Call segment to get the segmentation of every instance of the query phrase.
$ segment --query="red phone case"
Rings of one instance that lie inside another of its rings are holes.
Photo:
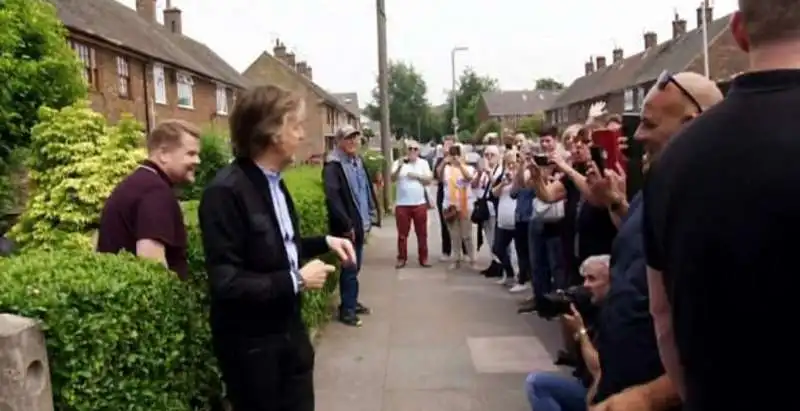
[[[616,170],[618,163],[624,169],[626,165],[619,146],[619,141],[621,134],[619,131],[607,129],[602,129],[598,130],[595,130],[592,134],[593,143],[604,150],[606,154],[606,168]]]

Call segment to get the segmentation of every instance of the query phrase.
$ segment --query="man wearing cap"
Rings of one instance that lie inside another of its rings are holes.
[[[357,259],[356,265],[342,267],[340,278],[340,294],[339,319],[342,323],[353,326],[361,326],[360,315],[367,315],[371,311],[358,301],[359,285],[357,277],[362,263],[364,240],[372,225],[372,216],[376,211],[377,199],[371,183],[371,179],[358,152],[361,135],[360,131],[348,125],[339,129],[335,135],[336,147],[327,155],[323,171],[323,180],[331,235],[350,238],[354,243]]]

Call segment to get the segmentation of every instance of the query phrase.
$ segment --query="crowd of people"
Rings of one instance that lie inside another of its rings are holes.
[[[795,403],[792,380],[772,373],[776,358],[792,370],[794,341],[776,330],[775,323],[789,329],[794,318],[790,282],[766,288],[794,271],[794,238],[800,229],[793,188],[800,171],[800,145],[794,131],[800,100],[800,6],[798,0],[739,0],[739,11],[733,14],[730,29],[736,44],[750,56],[751,72],[738,75],[725,99],[714,81],[692,72],[663,73],[647,93],[636,130],[624,130],[622,118],[595,105],[587,122],[543,133],[535,144],[522,136],[508,146],[490,134],[478,165],[468,164],[453,137],[443,138],[444,155],[431,167],[419,157],[419,146],[412,141],[390,171],[397,185],[398,269],[408,264],[408,238],[412,224],[418,240],[418,264],[429,267],[427,209],[437,207],[442,229],[442,256],[454,271],[466,264],[477,270],[476,251],[485,243],[492,252],[492,263],[480,273],[508,285],[513,292],[533,291],[518,309],[561,321],[565,345],[555,362],[575,367],[573,375],[533,371],[524,384],[533,411],[697,411],[782,408]],[[358,276],[366,233],[378,224],[372,180],[357,151],[360,132],[348,126],[336,133],[336,146],[322,169],[331,233],[320,237],[301,237],[293,200],[281,177],[304,137],[305,106],[302,97],[274,86],[261,86],[242,92],[229,118],[234,159],[206,187],[198,210],[210,288],[212,338],[230,402],[236,410],[314,411],[313,374],[314,352],[300,314],[303,291],[322,288],[335,267],[316,258],[331,250],[341,258],[339,321],[357,327],[370,310],[359,301]],[[102,212],[96,249],[101,252],[127,251],[163,264],[183,279],[188,275],[186,230],[173,185],[192,181],[199,158],[199,131],[193,124],[171,120],[156,126],[147,137],[148,159],[114,189]],[[598,147],[597,135],[615,133],[620,156],[610,156],[608,146]],[[647,179],[642,191],[629,188],[631,174],[642,172]],[[644,147],[642,159],[629,158],[634,143]],[[429,198],[427,185],[439,181],[435,198]],[[0,253],[11,247],[3,241]]]

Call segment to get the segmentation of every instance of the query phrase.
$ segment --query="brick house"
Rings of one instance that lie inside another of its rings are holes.
[[[563,127],[569,124],[585,121],[590,106],[595,102],[604,101],[609,112],[620,113],[631,111],[639,111],[645,94],[664,70],[674,73],[685,71],[704,73],[702,13],[706,13],[708,31],[709,77],[723,84],[737,73],[744,71],[748,64],[747,56],[738,49],[728,27],[730,15],[714,20],[712,7],[698,7],[696,11],[697,27],[687,32],[687,21],[676,14],[672,22],[672,36],[667,42],[659,43],[655,32],[644,33],[644,50],[630,57],[624,57],[623,50],[618,48],[613,50],[611,63],[607,64],[605,56],[598,56],[584,64],[585,75],[575,80],[561,95],[546,113],[546,123]]]
[[[136,11],[114,0],[50,0],[56,7],[58,15],[68,30],[68,41],[85,66],[84,76],[88,83],[92,109],[102,113],[113,123],[124,113],[130,113],[149,129],[163,119],[178,118],[199,124],[227,128],[227,117],[237,90],[247,87],[247,80],[208,47],[182,34],[182,10],[171,6],[169,0],[163,12],[164,26],[156,21],[156,0],[136,0]]]
[[[353,110],[346,103],[324,89],[313,81],[313,69],[306,61],[297,61],[294,53],[287,51],[286,46],[277,39],[271,54],[265,50],[243,73],[249,82],[255,85],[266,84],[274,84],[301,94],[306,101],[307,118],[305,126],[306,136],[303,146],[298,149],[298,159],[304,160],[312,160],[321,156],[331,148],[334,134],[338,128],[346,124],[359,126],[360,115],[357,108]]]
[[[477,116],[481,123],[491,119],[500,123],[503,129],[516,130],[520,122],[526,118],[543,113],[555,102],[560,92],[548,90],[522,90],[518,91],[496,91],[483,93],[479,103]]]

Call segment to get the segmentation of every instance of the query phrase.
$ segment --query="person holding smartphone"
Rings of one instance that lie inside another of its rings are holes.
[[[475,170],[465,162],[461,154],[461,147],[458,143],[450,147],[441,172],[440,179],[444,184],[443,213],[451,240],[451,250],[455,257],[449,269],[455,269],[459,268],[464,257],[463,249],[466,248],[466,256],[470,265],[474,267],[475,261],[475,249],[473,245],[471,228],[472,224],[470,217],[472,210],[472,206],[470,202],[471,190],[471,183],[475,177]]]
[[[427,227],[428,204],[426,190],[426,185],[432,181],[432,173],[427,161],[419,158],[420,147],[418,142],[409,139],[406,143],[407,152],[406,156],[395,161],[391,177],[396,183],[395,212],[398,237],[397,242],[398,251],[396,269],[404,268],[408,259],[407,250],[408,237],[412,223],[417,239],[419,264],[423,267],[430,267],[428,262]]]

